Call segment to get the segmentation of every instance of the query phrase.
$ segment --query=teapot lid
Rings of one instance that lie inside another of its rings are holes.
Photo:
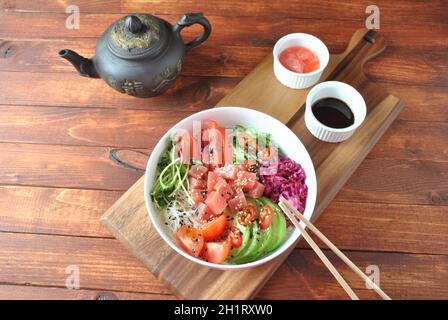
[[[138,58],[147,55],[157,54],[165,48],[168,42],[167,39],[168,33],[164,21],[152,15],[146,14],[132,14],[124,17],[120,19],[110,27],[106,35],[109,49],[121,58]]]

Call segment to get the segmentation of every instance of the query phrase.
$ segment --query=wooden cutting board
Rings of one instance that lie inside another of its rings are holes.
[[[378,33],[361,28],[353,36],[345,52],[338,55],[331,55],[329,64],[321,80],[336,80],[346,82],[360,91],[364,98],[368,109],[366,120],[349,140],[338,144],[325,143],[314,138],[307,130],[304,123],[305,98],[309,90],[295,90],[284,87],[275,78],[272,68],[273,60],[271,54],[263,61],[225,97],[216,106],[243,106],[262,111],[275,117],[289,126],[298,136],[309,152],[316,169],[318,190],[316,207],[312,220],[315,221],[345,183],[381,136],[396,117],[404,105],[400,99],[387,93],[384,89],[368,80],[363,71],[363,64],[386,48],[384,38]],[[240,271],[226,271],[212,270],[189,261],[175,252],[165,243],[152,226],[145,207],[142,176],[100,219],[122,243],[143,262],[151,272],[168,285],[182,299],[249,299],[254,297],[273,273],[288,256],[294,246],[289,251],[272,261],[253,269]]]

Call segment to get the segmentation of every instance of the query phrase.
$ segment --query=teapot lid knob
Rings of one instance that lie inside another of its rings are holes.
[[[141,20],[140,19],[140,18],[134,15],[129,15],[131,16],[126,17],[125,23],[127,30],[133,34],[137,34],[144,31],[145,27],[145,26]]]
[[[168,27],[168,23],[161,19],[149,14],[144,14],[136,13],[124,16],[111,25],[104,34],[105,40],[108,47],[114,55],[124,59],[140,58],[147,55],[155,56],[164,50],[168,46],[169,33],[172,30]]]

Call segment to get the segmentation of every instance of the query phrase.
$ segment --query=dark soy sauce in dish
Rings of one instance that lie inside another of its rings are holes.
[[[354,124],[354,115],[352,111],[346,103],[338,99],[334,98],[324,98],[315,102],[312,106],[312,111],[317,120],[326,126],[339,129],[348,127]]]

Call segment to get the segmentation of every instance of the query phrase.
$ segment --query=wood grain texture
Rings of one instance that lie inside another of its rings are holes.
[[[88,146],[54,145],[11,143],[0,143],[3,152],[0,153],[0,169],[3,173],[0,177],[0,184],[30,186],[35,186],[83,189],[96,189],[116,191],[126,191],[143,173],[147,159],[149,150]],[[339,192],[337,199],[344,201],[358,201],[381,202],[388,201],[392,203],[432,205],[448,205],[447,193],[448,187],[448,162],[444,161],[396,159],[390,159],[386,157],[369,157],[360,166],[356,173]],[[314,159],[323,159],[327,153],[315,153]],[[301,132],[307,135],[302,138],[310,138],[305,131]],[[445,154],[446,147],[440,150]],[[69,156],[72,162],[65,161]],[[112,153],[118,160],[111,158]]]
[[[9,285],[0,285],[0,300],[42,300],[42,296],[47,300],[99,300],[103,295],[112,293],[118,300],[153,300],[157,299],[166,300],[176,298],[170,294],[152,294],[144,293],[122,292],[110,292],[99,290],[70,289],[53,287]]]
[[[346,201],[339,201],[337,196],[335,201],[331,203],[317,223],[318,227],[342,249],[353,250],[395,252],[427,254],[437,254],[448,253],[446,244],[448,235],[448,206],[428,206],[407,204],[369,203]],[[110,231],[100,224],[99,217],[121,196],[123,192],[111,191],[72,189],[10,186],[1,186],[0,191],[0,231],[19,233],[33,233],[90,237],[112,237]],[[298,247],[307,248],[306,242],[299,242]]]
[[[377,58],[375,62],[367,65],[366,71],[373,80],[380,79],[387,82],[421,85],[428,85],[434,83],[441,85],[448,85],[448,68],[445,63],[448,57],[448,52],[444,49],[437,51],[430,51],[426,48],[419,47],[412,50],[403,47],[389,46],[387,51]],[[0,42],[0,71],[20,71],[46,73],[51,72],[77,73],[72,65],[65,60],[60,58],[56,53],[63,48],[69,48],[74,49],[80,54],[87,57],[93,57],[97,38],[85,38],[61,41],[6,41]],[[222,45],[207,45],[189,52],[186,58],[181,74],[187,76],[211,76],[242,77],[248,74],[265,57],[272,51],[273,43],[262,47],[240,46],[226,44]],[[329,46],[330,52],[335,53],[343,51],[344,46]],[[80,77],[79,82],[86,80]],[[401,58],[407,56],[406,61]]]
[[[118,198],[123,192],[95,190],[66,189],[33,187],[0,186],[0,231],[23,233],[37,233],[96,237],[112,237],[109,231],[98,222],[100,217]]]
[[[208,14],[224,16],[251,17],[255,16],[264,17],[296,17],[302,14],[308,18],[318,20],[322,19],[363,20],[366,6],[363,2],[353,2],[347,3],[331,0],[308,3],[305,7],[300,0],[285,1],[280,7],[277,3],[261,1],[249,1],[221,0],[211,2],[207,0],[184,0],[180,2],[176,0],[167,0],[163,1],[151,0],[77,0],[77,4],[83,12],[104,13],[118,13],[149,12],[155,14],[182,14],[195,11],[204,11]],[[385,23],[409,23],[409,17],[414,16],[413,22],[425,22],[444,21],[445,17],[443,13],[448,7],[445,1],[432,1],[431,7],[422,2],[412,2],[404,0],[397,0],[392,2],[385,0],[380,0],[375,2],[382,10]],[[63,12],[72,1],[63,0],[52,2],[41,0],[28,1],[24,0],[15,0],[13,1],[4,1],[3,8],[12,11]],[[327,10],[320,10],[323,6]],[[420,14],[415,15],[416,11]]]
[[[214,77],[178,77],[173,86],[163,95],[148,99],[141,99],[113,92],[102,80],[82,78],[76,73],[59,74],[51,73],[41,74],[37,73],[5,72],[0,75],[0,85],[4,90],[0,90],[0,103],[10,105],[58,106],[132,109],[159,110],[169,112],[173,110],[198,111],[219,101],[230,88],[237,83],[239,79],[233,79]]]
[[[16,106],[37,106],[41,107],[52,106],[124,109],[173,112],[193,112],[202,110],[216,104],[221,99],[242,79],[239,78],[207,77],[179,77],[172,90],[161,96],[149,99],[136,99],[118,93],[112,92],[110,88],[100,80],[86,79],[74,73],[65,74],[14,72],[0,72],[0,86],[6,90],[0,90],[0,104]],[[444,122],[448,121],[448,114],[445,109],[445,102],[448,98],[448,90],[442,86],[411,86],[399,84],[389,83],[386,86],[392,93],[405,99],[408,107],[400,113],[399,119],[414,121],[423,121]],[[34,83],[24,91],[23,84]],[[49,95],[48,88],[56,88]]]
[[[351,177],[347,184],[338,195],[338,199],[354,201],[362,199],[366,201],[376,201],[394,203],[421,204],[430,205],[448,205],[448,199],[447,187],[448,181],[448,172],[442,162],[430,161],[385,160],[373,159],[368,159],[360,166],[356,176]],[[363,183],[367,177],[375,177],[369,185]]]
[[[98,292],[111,291],[123,299],[149,298],[153,293],[155,298],[172,298],[171,291],[151,274],[115,239],[98,239],[74,237],[59,237],[43,235],[0,233],[0,244],[3,248],[0,252],[0,297],[6,294],[25,298],[37,298],[36,286],[41,290],[41,295],[50,298],[74,298],[91,299],[92,295]],[[417,255],[360,251],[346,253],[363,271],[369,265],[376,265],[380,267],[381,285],[394,299],[431,297],[435,299],[446,299],[447,269],[443,267],[448,263],[446,255]],[[312,251],[308,249],[296,249],[256,297],[258,299],[346,299],[345,294]],[[374,294],[365,288],[364,284],[337,259],[329,252],[330,258],[348,281],[363,298],[375,298]],[[79,266],[81,291],[65,289],[65,282],[68,275],[66,268],[73,265]],[[138,298],[137,294],[145,295]]]
[[[365,62],[379,53],[384,49],[384,38],[376,33],[361,29],[354,34],[345,52],[339,56],[333,56],[322,78],[348,82],[360,90],[364,97],[368,108],[368,115],[363,125],[351,139],[335,146],[319,141],[311,136],[304,128],[303,117],[303,104],[308,90],[294,90],[284,87],[276,80],[272,70],[272,58],[270,55],[230,93],[216,105],[222,106],[239,104],[265,112],[286,123],[298,136],[307,148],[315,165],[318,184],[317,202],[312,220],[316,220],[334,197],[382,134],[396,117],[404,103],[367,80],[362,69]],[[253,298],[291,251],[291,248],[278,258],[254,269],[234,271],[219,271],[200,266],[183,258],[171,249],[160,237],[148,219],[143,194],[143,179],[141,178],[102,217],[103,222],[119,240],[123,242],[158,278],[169,284],[179,297],[190,299],[242,299]],[[242,289],[241,282],[246,284]]]
[[[155,145],[166,130],[180,120],[188,116],[192,112],[180,110],[174,113],[172,117],[166,117],[165,112],[159,111],[112,109],[60,107],[46,108],[31,106],[0,106],[0,136],[3,142],[100,146],[106,146],[120,148],[144,148]],[[425,121],[416,122],[412,121],[398,120],[391,125],[390,129],[384,135],[381,142],[375,146],[367,158],[376,159],[396,159],[448,161],[448,147],[445,140],[448,135],[448,124],[441,122],[432,123]],[[418,136],[410,136],[408,131],[419,132]],[[19,107],[20,113],[16,112]]]
[[[389,83],[387,86],[391,93],[404,98],[412,104],[409,104],[410,108],[406,108],[399,114],[399,119],[417,121],[425,121],[448,122],[448,113],[444,104],[444,102],[448,95],[448,90],[444,87],[438,86],[435,84],[429,87],[420,86],[416,86],[394,85]],[[413,134],[415,137],[417,134]]]
[[[442,255],[415,255],[388,253],[360,252],[344,252],[361,270],[365,270],[370,265],[378,266],[380,273],[380,282],[381,288],[390,295],[392,299],[427,299],[431,297],[435,299],[447,299],[446,288],[448,284],[448,277],[446,265],[448,256]],[[328,271],[312,250],[295,250],[266,285],[264,289],[257,297],[265,299],[346,299],[346,294]],[[361,299],[378,299],[377,295],[371,290],[367,290],[364,282],[339,259],[330,251],[326,250],[325,253]],[[404,285],[406,289],[398,288]]]
[[[273,45],[282,35],[300,30],[301,32],[312,33],[319,37],[326,43],[330,43],[343,49],[347,40],[351,36],[354,30],[365,27],[364,20],[366,16],[364,7],[357,20],[339,20],[336,16],[320,19],[315,23],[304,14],[292,17],[284,16],[280,19],[276,16],[258,17],[254,14],[249,17],[212,15],[204,13],[217,32],[214,32],[204,46],[231,44],[256,47]],[[99,38],[105,29],[115,21],[122,17],[124,13],[113,13],[109,14],[97,13],[83,13],[82,21],[79,29],[65,29],[65,21],[68,16],[65,12],[49,13],[45,12],[7,11],[0,11],[0,38],[6,40],[50,39]],[[399,43],[404,46],[428,47],[437,46],[445,46],[447,42],[445,35],[448,29],[448,25],[445,19],[434,20],[422,24],[409,19],[407,23],[389,23],[381,25],[381,31],[387,38],[389,44]],[[158,16],[173,24],[180,18],[180,14],[159,14]],[[190,38],[199,33],[200,28],[185,28],[182,32],[183,37]],[[431,33],[431,42],[427,41],[423,35]],[[416,32],[403,32],[403,25]],[[25,28],[25,20],[28,26],[33,24],[34,28]]]
[[[121,147],[128,148],[146,148],[150,146],[155,146],[164,133],[165,129],[170,127],[182,119],[190,115],[191,111],[177,111],[170,117],[166,117],[166,113],[162,111],[155,111],[137,110],[60,107],[48,108],[42,108],[31,106],[0,106],[0,136],[3,142],[16,142],[73,145]],[[19,108],[20,113],[16,112]]]
[[[378,203],[343,202],[336,199],[329,205],[317,222],[316,226],[341,249],[378,252],[398,252],[428,254],[447,254],[448,249],[446,245],[448,238],[448,206],[431,206]],[[301,248],[308,248],[307,242],[302,241],[297,245]]]
[[[80,275],[80,286],[84,289],[102,289],[110,291],[123,291],[170,294],[169,290],[161,283],[115,239],[104,239],[80,237],[73,237],[10,233],[2,232],[0,236],[0,282],[4,284],[14,284],[57,287],[66,288],[66,280],[70,273],[67,268],[78,267]],[[121,261],[118,265],[117,260]]]
[[[448,125],[443,122],[439,122],[431,123],[423,121],[419,122],[410,122],[401,120],[397,120],[392,124],[390,128],[383,136],[380,143],[377,143],[367,158],[378,159],[386,158],[391,159],[423,160],[444,161],[448,161],[448,146],[446,142],[448,135]],[[409,135],[409,132],[417,132],[417,135]]]
[[[142,170],[137,170],[132,167],[124,167],[110,159],[111,153],[115,149],[104,147],[80,147],[57,145],[13,144],[1,143],[2,152],[0,154],[0,169],[3,173],[0,177],[2,184],[17,185],[51,186],[62,187],[113,190],[125,190],[133,184],[142,174]],[[138,150],[123,150],[124,156],[129,152],[128,159],[132,159],[136,168],[143,168],[147,157]],[[72,160],[67,162],[67,157]],[[91,170],[95,167],[95,172]]]

